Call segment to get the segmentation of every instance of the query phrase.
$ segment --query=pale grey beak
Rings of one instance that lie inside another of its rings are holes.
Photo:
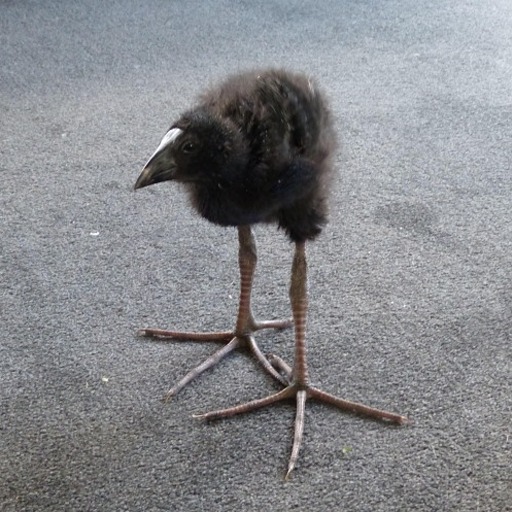
[[[134,186],[135,190],[160,182],[174,179],[176,169],[176,165],[174,161],[167,150],[169,145],[174,143],[178,137],[183,131],[178,128],[173,128],[166,133],[156,150],[145,165]]]

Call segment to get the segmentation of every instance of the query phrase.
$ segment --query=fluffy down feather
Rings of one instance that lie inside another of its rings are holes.
[[[186,112],[172,125],[158,149],[147,164],[135,187],[140,188],[159,181],[174,180],[184,183],[190,195],[192,206],[207,220],[223,226],[235,226],[265,222],[276,222],[294,242],[316,238],[327,218],[327,197],[332,173],[330,157],[335,146],[335,138],[328,109],[317,87],[309,77],[280,70],[266,70],[235,75],[200,96],[197,106]]]

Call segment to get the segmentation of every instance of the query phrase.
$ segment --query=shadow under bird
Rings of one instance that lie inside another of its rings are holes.
[[[211,420],[248,412],[287,399],[296,398],[296,412],[294,439],[286,475],[287,479],[296,464],[303,434],[306,398],[312,398],[348,411],[399,424],[408,423],[406,417],[339,398],[310,385],[306,354],[307,279],[306,243],[319,235],[327,219],[327,203],[333,170],[332,155],[337,143],[328,107],[314,82],[306,76],[275,69],[248,72],[232,76],[200,97],[198,105],[185,113],[170,127],[154,153],[144,167],[135,185],[135,189],[170,180],[184,184],[193,207],[203,217],[216,225],[237,227],[239,241],[240,295],[237,319],[233,331],[205,333],[171,331],[159,329],[141,329],[139,335],[179,340],[222,341],[226,344],[171,388],[165,397],[171,398],[193,379],[216,364],[235,349],[243,347],[248,349],[267,372],[283,386],[281,390],[269,396],[225,409],[201,414],[196,417]],[[285,232],[295,247],[291,273],[290,297],[293,320],[256,321],[251,308],[251,290],[257,258],[255,241],[250,227],[257,223],[274,223]],[[255,340],[254,332],[267,328],[282,329],[293,325],[295,335],[295,354],[292,368],[276,355],[264,357]]]

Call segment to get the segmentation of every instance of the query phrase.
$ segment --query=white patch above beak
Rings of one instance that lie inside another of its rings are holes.
[[[178,128],[173,128],[168,131],[164,136],[161,141],[160,144],[155,152],[156,153],[158,152],[176,140],[179,135],[184,131]]]
[[[177,128],[172,128],[165,134],[161,141],[159,145],[146,164],[147,165],[161,150],[169,145],[174,142],[177,138],[184,130]]]

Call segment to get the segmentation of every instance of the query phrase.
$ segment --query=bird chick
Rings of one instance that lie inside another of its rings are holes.
[[[333,173],[332,156],[336,140],[329,110],[317,87],[308,76],[273,69],[236,74],[201,96],[196,107],[186,112],[170,127],[156,150],[144,167],[135,185],[136,189],[164,181],[177,181],[185,186],[194,209],[204,218],[217,225],[237,227],[239,239],[240,297],[238,314],[234,330],[211,333],[180,332],[157,329],[142,329],[141,335],[180,340],[226,341],[225,345],[171,388],[165,397],[170,398],[201,373],[216,364],[236,348],[247,347],[267,372],[285,387],[271,396],[199,416],[206,419],[222,418],[250,411],[286,399],[296,397],[297,407],[294,439],[287,474],[291,473],[297,460],[303,432],[305,403],[307,398],[314,398],[346,410],[398,423],[406,423],[406,417],[340,399],[310,385],[306,358],[307,274],[305,244],[319,235],[327,219],[327,200]],[[251,226],[257,223],[273,223],[283,230],[295,245],[290,292],[295,339],[295,356],[293,369],[277,356],[264,357],[255,341],[253,333],[262,328],[283,328],[293,325],[290,321],[255,321],[251,307],[251,292],[256,260],[256,248]]]
[[[236,226],[275,221],[294,242],[316,238],[326,220],[328,187],[331,176],[330,156],[336,142],[327,107],[309,78],[276,70],[259,73],[255,72],[234,76],[219,87],[202,96],[198,107],[185,113],[172,125],[137,181],[135,189],[162,181],[173,180],[186,184],[192,204],[199,214],[213,223],[224,226]]]

